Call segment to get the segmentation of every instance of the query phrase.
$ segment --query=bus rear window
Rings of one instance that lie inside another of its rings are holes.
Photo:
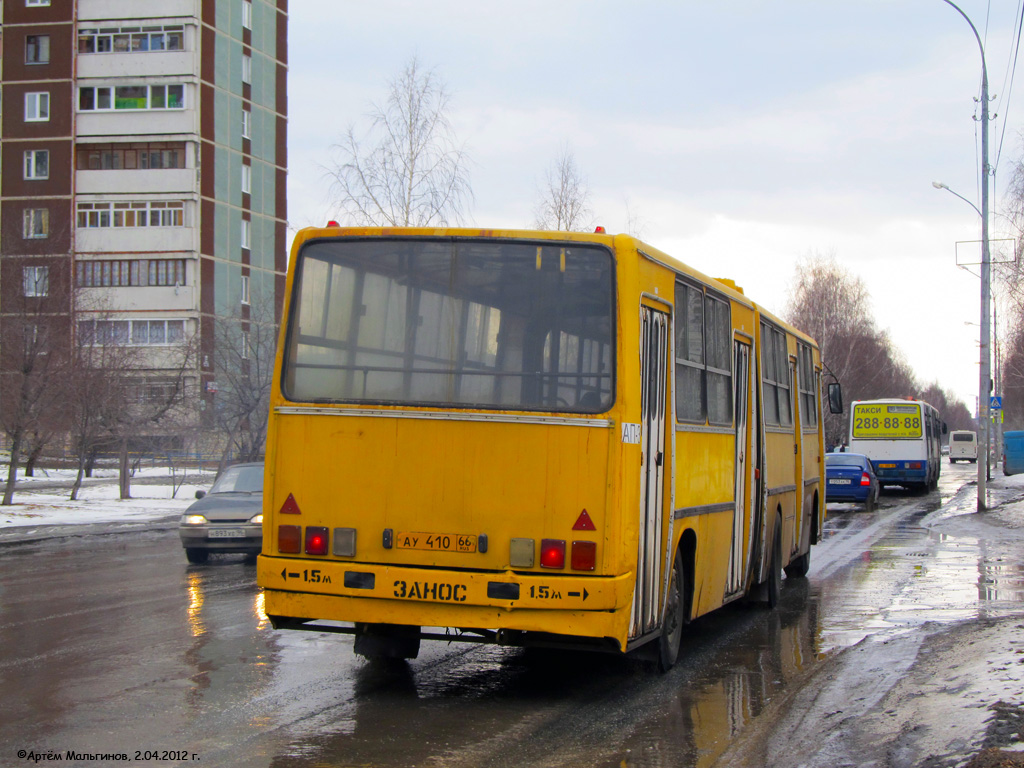
[[[299,252],[284,360],[283,389],[292,401],[345,402],[564,411],[600,412],[612,405],[614,358],[613,265],[610,251],[599,246],[491,241],[391,239],[311,240]]]

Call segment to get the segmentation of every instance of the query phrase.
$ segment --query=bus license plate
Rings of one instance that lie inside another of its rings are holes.
[[[847,485],[851,484],[851,479],[829,479],[828,482],[830,484],[843,485]]]
[[[477,549],[477,535],[423,533],[421,532],[409,532],[407,533],[399,533],[396,538],[396,547],[400,549],[414,549],[444,552],[454,552],[475,553]]]
[[[246,536],[245,532],[240,529],[213,529],[208,532],[208,538],[245,538]]]

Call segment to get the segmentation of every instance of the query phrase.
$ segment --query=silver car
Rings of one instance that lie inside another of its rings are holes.
[[[200,490],[196,492],[196,500],[182,516],[179,533],[188,561],[196,564],[206,562],[210,553],[240,553],[254,558],[262,549],[262,500],[264,467],[263,463],[245,463],[228,467],[217,479],[208,493]]]

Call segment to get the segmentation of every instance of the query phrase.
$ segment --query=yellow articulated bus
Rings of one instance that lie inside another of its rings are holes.
[[[676,661],[684,624],[741,597],[776,604],[782,576],[804,577],[824,520],[820,357],[814,341],[753,304],[731,281],[711,279],[628,235],[527,231],[341,228],[303,229],[293,243],[267,443],[263,550],[257,565],[267,613],[275,628],[350,632],[360,655],[414,658],[422,638],[628,651],[645,645],[665,670]]]

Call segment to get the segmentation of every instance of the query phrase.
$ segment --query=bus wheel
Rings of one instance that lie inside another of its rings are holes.
[[[659,653],[658,664],[660,672],[666,672],[673,667],[677,660],[681,645],[682,630],[686,619],[684,614],[685,598],[685,577],[681,553],[677,553],[671,577],[665,614],[661,635],[659,641]]]
[[[382,624],[356,623],[354,652],[368,659],[413,659],[417,657],[420,645],[420,627],[414,626]]]

